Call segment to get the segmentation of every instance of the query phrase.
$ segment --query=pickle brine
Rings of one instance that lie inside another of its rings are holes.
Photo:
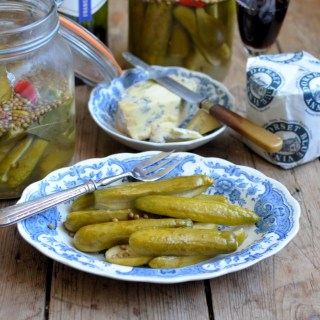
[[[68,164],[72,157],[75,143],[75,125],[74,94],[69,89],[69,83],[54,71],[39,66],[22,79],[15,79],[9,71],[0,70],[0,198],[14,198],[20,196],[21,192],[32,182],[42,179],[53,170]],[[13,70],[15,65],[10,66]]]
[[[216,80],[223,81],[228,71],[231,60],[235,14],[235,0],[191,0],[187,1],[167,0],[130,0],[129,15],[129,51],[151,64],[170,66],[180,66],[192,70],[204,72]]]

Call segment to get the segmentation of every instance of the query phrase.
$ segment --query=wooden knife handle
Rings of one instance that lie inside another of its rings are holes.
[[[209,111],[211,115],[212,115],[225,124],[246,138],[259,146],[266,151],[270,153],[275,153],[281,150],[283,144],[283,140],[278,136],[274,134],[266,129],[260,126],[230,110],[218,104],[214,104],[207,100],[206,100],[201,103],[202,107]]]

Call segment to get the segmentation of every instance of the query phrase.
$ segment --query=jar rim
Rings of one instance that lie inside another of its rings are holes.
[[[2,58],[29,52],[45,44],[58,32],[59,26],[59,20],[57,15],[55,2],[50,0],[42,1],[40,5],[32,1],[15,1],[0,3],[0,15],[6,18],[1,21],[2,29],[0,26],[0,55]],[[24,24],[20,24],[22,20]]]

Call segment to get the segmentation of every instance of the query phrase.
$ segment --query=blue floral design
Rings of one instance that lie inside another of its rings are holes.
[[[253,169],[235,165],[225,160],[213,158],[205,158],[189,153],[176,153],[182,162],[169,176],[196,174],[205,174],[210,175],[215,179],[215,183],[206,192],[210,194],[224,194],[232,203],[251,207],[262,219],[249,231],[252,238],[251,242],[238,251],[229,255],[222,255],[201,263],[183,268],[162,270],[143,267],[135,267],[131,268],[114,265],[104,262],[102,256],[98,258],[94,255],[85,254],[75,249],[72,245],[72,240],[63,228],[62,224],[66,216],[70,202],[60,205],[28,219],[18,224],[19,231],[26,240],[48,256],[58,261],[93,274],[127,280],[169,283],[210,278],[245,268],[278,251],[282,248],[291,240],[298,230],[300,209],[298,204],[290,195],[284,186]],[[50,193],[70,187],[91,179],[95,181],[101,178],[131,170],[137,163],[153,155],[156,152],[145,152],[136,154],[119,154],[100,159],[92,159],[81,162],[73,166],[55,171],[42,180],[29,186],[22,195],[21,202],[37,198]]]

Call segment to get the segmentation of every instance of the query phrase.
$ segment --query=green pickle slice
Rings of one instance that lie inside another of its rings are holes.
[[[8,174],[11,169],[17,166],[17,162],[31,145],[34,139],[34,137],[32,136],[28,136],[12,148],[9,153],[8,152],[6,156],[0,163],[0,176],[1,182],[7,182],[9,177]]]
[[[8,173],[8,185],[13,188],[23,183],[30,175],[35,168],[40,159],[44,152],[48,144],[48,141],[37,138],[34,138],[30,146],[21,156],[14,167],[11,167]]]

